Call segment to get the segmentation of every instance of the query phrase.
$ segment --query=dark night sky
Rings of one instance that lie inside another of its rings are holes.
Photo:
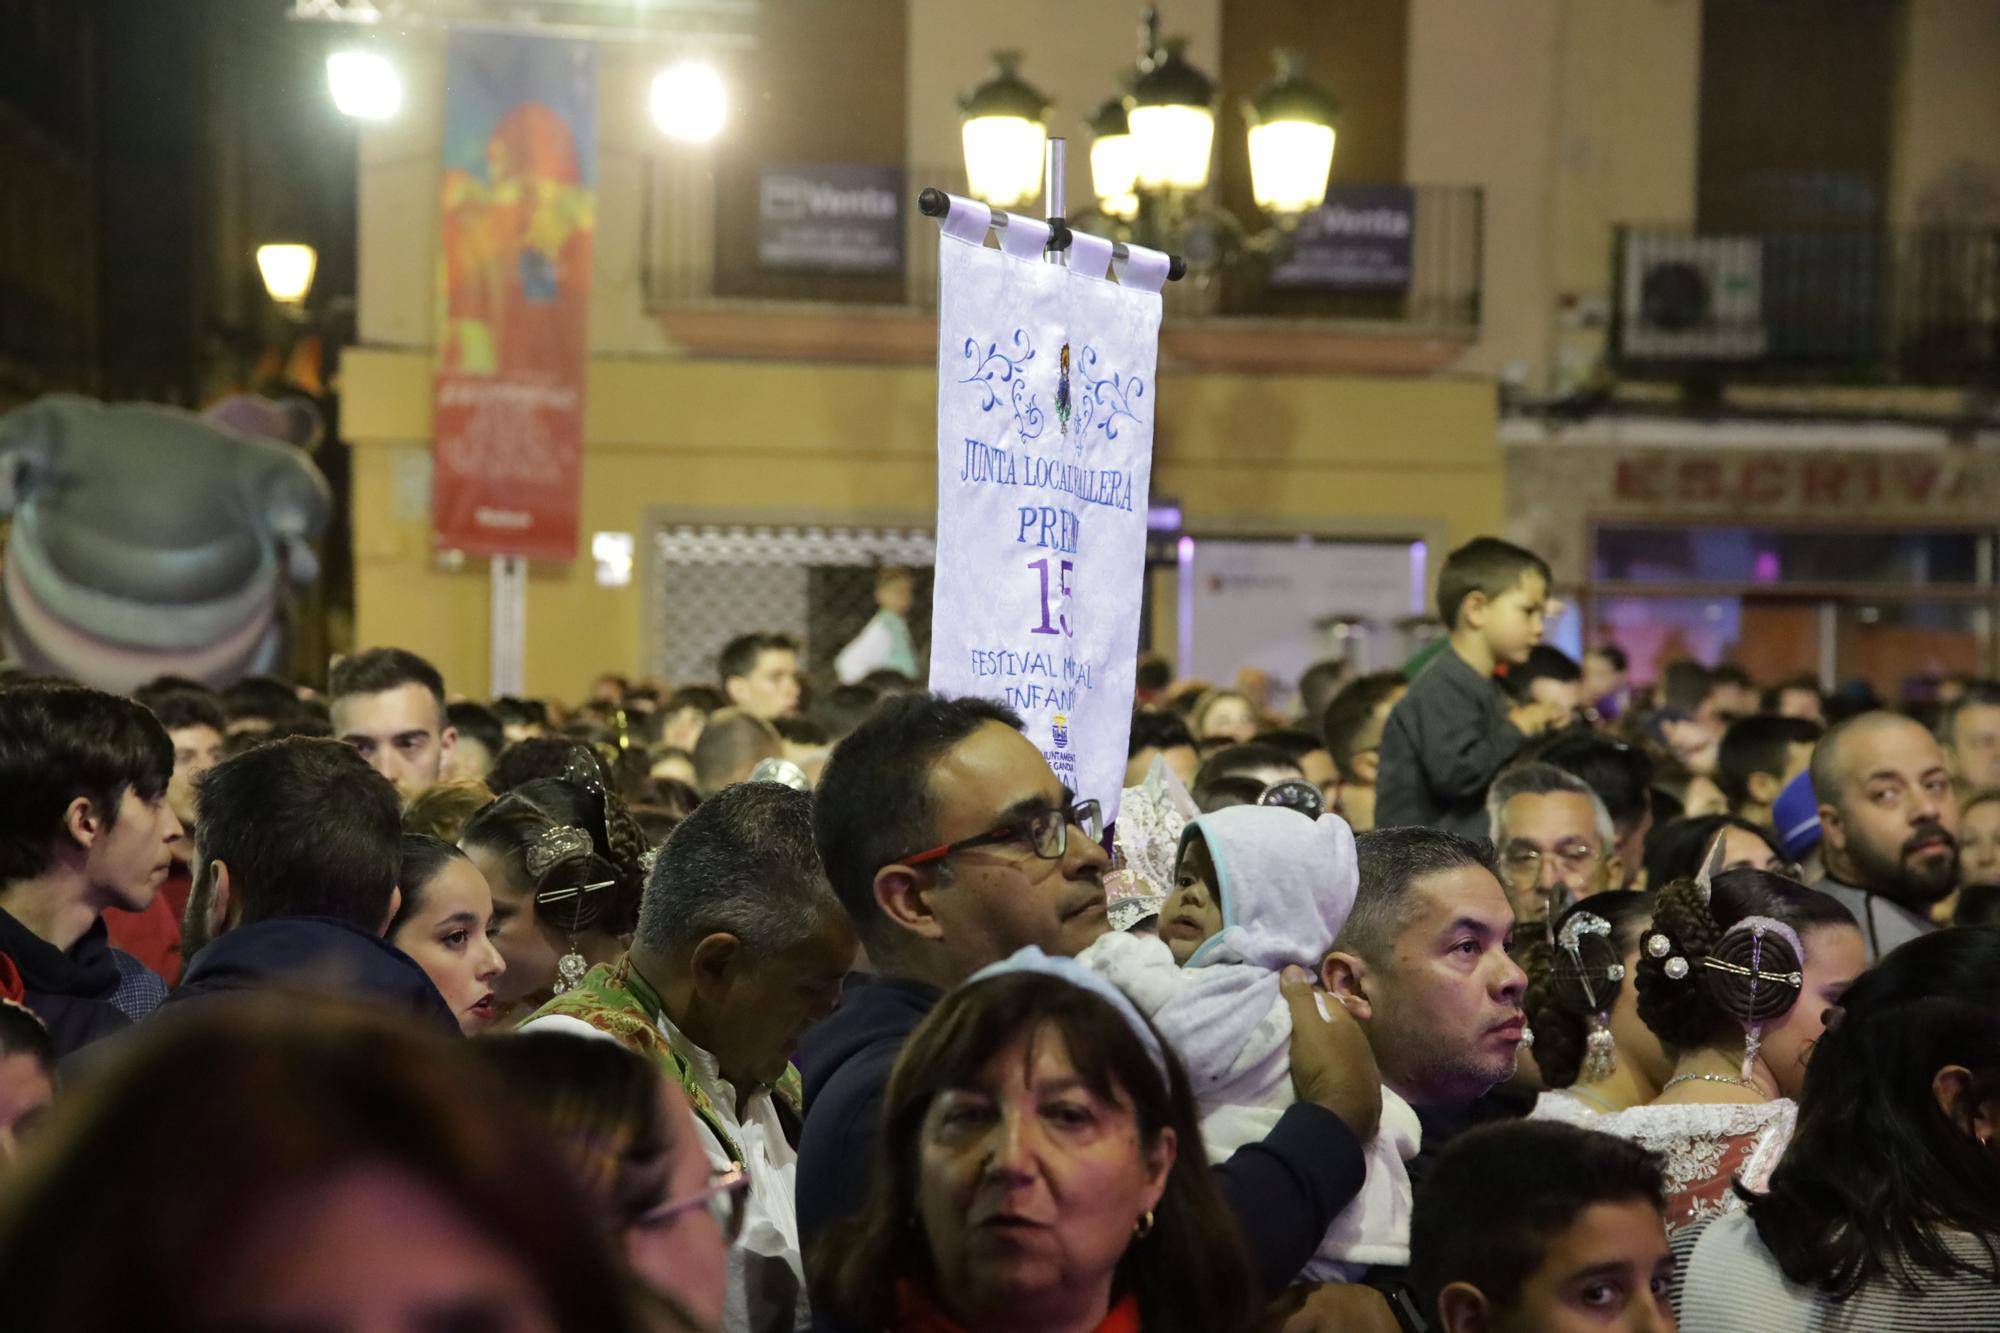
[[[97,0],[96,107],[101,346],[106,396],[178,397],[195,393],[206,344],[221,329],[252,338],[269,313],[253,263],[255,245],[266,240],[306,240],[320,250],[313,305],[354,292],[355,126],[334,112],[325,85],[323,58],[339,29],[288,22],[284,0]]]

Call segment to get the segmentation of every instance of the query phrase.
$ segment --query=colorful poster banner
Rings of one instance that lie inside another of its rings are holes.
[[[937,553],[930,687],[939,693],[988,696],[1017,710],[1059,779],[1115,816],[1126,763],[1145,552],[1164,256],[1142,252],[1108,281],[1109,242],[1077,234],[1068,267],[1042,262],[1046,224],[1009,215],[1000,251],[982,246],[990,215],[985,206],[953,198],[940,241],[939,450]]]
[[[595,216],[595,47],[588,43],[455,31],[448,40],[437,285],[433,517],[435,546],[469,553],[567,560],[577,554],[588,308]]]

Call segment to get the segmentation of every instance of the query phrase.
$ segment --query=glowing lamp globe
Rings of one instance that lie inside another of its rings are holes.
[[[1214,134],[1214,82],[1184,59],[1184,41],[1172,38],[1145,60],[1126,102],[1129,125],[1134,144],[1138,187],[1150,190],[1200,191],[1208,182]]]
[[[994,76],[960,99],[963,150],[970,193],[998,208],[1012,208],[1034,198],[1042,188],[1049,108],[1048,99],[1017,75],[1018,52],[996,53]]]
[[[294,306],[301,304],[310,290],[316,266],[316,252],[312,246],[303,244],[266,244],[258,247],[256,257],[261,277],[271,299],[280,304]]]
[[[712,66],[698,62],[685,62],[661,71],[652,82],[649,95],[649,110],[656,127],[666,136],[686,143],[705,143],[714,139],[725,125],[727,111],[726,89],[720,76]]]
[[[1318,207],[1324,202],[1336,141],[1335,122],[1339,108],[1332,98],[1306,78],[1302,59],[1296,52],[1279,52],[1277,78],[1246,106],[1253,195],[1259,208],[1270,214],[1295,217]]]
[[[336,107],[342,114],[359,119],[381,121],[394,117],[401,108],[403,93],[401,79],[394,66],[384,57],[372,51],[348,50],[330,53],[326,65],[330,90]]]

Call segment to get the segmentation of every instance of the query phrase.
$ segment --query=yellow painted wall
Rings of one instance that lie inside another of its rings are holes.
[[[1687,226],[1694,219],[1701,10],[1699,0],[1511,0],[1504,4],[1469,4],[1461,0],[1410,0],[1406,168],[1413,182],[1480,185],[1485,191],[1484,321],[1480,339],[1459,363],[1460,370],[1495,373],[1518,365],[1534,388],[1573,378],[1594,360],[1603,333],[1566,331],[1558,303],[1565,292],[1589,301],[1609,298],[1613,226],[1621,222]]]
[[[935,371],[928,367],[692,359],[665,335],[642,301],[641,175],[645,156],[670,152],[645,120],[644,87],[655,57],[635,48],[605,46],[599,51],[599,217],[593,275],[581,530],[643,534],[649,512],[771,521],[930,522],[935,496]],[[1164,368],[1154,493],[1179,499],[1195,533],[1393,534],[1448,544],[1501,526],[1501,463],[1488,381],[1233,375]],[[400,644],[433,658],[456,691],[488,692],[489,584],[482,561],[453,568],[431,551],[428,515],[432,293],[443,49],[434,39],[412,33],[398,47],[408,95],[402,117],[362,131],[359,314],[362,344],[343,359],[343,431],[354,445],[357,638],[361,645]],[[1030,53],[1023,72],[1058,99],[1056,128],[1079,135],[1071,164],[1072,199],[1087,191],[1087,151],[1078,125],[1136,53],[1137,6],[1078,6],[1071,0],[1036,0],[1000,10],[912,0],[907,12],[908,155],[912,163],[953,162],[959,153],[951,96],[982,79],[990,50],[1016,44]],[[526,688],[574,698],[600,670],[645,668],[645,551],[628,588],[598,588],[589,558],[531,568],[527,607]],[[1211,71],[1219,68],[1220,0],[1174,0],[1162,6],[1166,30],[1191,35],[1190,57]],[[1476,154],[1453,172],[1413,172],[1414,180],[1475,181]]]
[[[934,510],[935,373],[930,368],[620,359],[594,361],[588,383],[581,530],[640,532],[649,509],[757,515],[774,522],[848,515],[858,522],[898,516],[926,523]],[[1165,382],[1154,491],[1181,500],[1190,530],[1399,534],[1452,543],[1501,525],[1501,478],[1490,387],[1473,381],[1187,375]],[[447,570],[432,557],[424,488],[430,415],[430,366],[424,353],[356,350],[345,363],[347,433],[354,444],[357,628],[360,645],[399,644],[431,656],[455,689],[478,696],[487,690],[488,579],[482,564]],[[642,670],[645,584],[599,589],[590,559],[532,567],[527,610],[526,688],[575,698],[600,670]]]
[[[1892,220],[1896,225],[2000,226],[1994,199],[2000,192],[2000,5],[1988,0],[1909,0],[1902,72],[1897,90],[1892,162]]]

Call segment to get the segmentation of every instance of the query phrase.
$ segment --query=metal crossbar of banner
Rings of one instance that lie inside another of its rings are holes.
[[[1045,159],[1045,195],[1046,223],[1050,232],[1045,248],[1051,256],[1058,256],[1070,249],[1074,232],[1067,225],[1065,215],[1065,140],[1058,137],[1048,140]],[[952,197],[945,191],[932,186],[920,191],[917,200],[919,211],[925,216],[942,220],[948,216]],[[1180,281],[1187,273],[1186,259],[1176,254],[1168,254],[1167,281]],[[1002,209],[990,209],[991,226],[998,235],[1005,232],[1011,216]],[[1129,262],[1133,252],[1124,242],[1112,242],[1112,260],[1121,266]]]

